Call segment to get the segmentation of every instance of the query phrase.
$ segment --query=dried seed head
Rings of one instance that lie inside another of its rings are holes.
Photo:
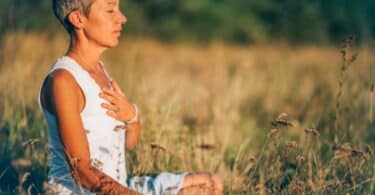
[[[305,133],[314,135],[319,137],[320,135],[320,134],[316,129],[312,128],[306,128],[304,129]]]
[[[276,118],[278,119],[282,119],[286,120],[287,116],[288,117],[287,113],[282,113]]]
[[[292,190],[293,194],[299,195],[303,195],[304,193],[304,184],[303,182],[299,180],[294,180],[296,181],[292,183],[295,185],[292,185]]]
[[[365,151],[354,150],[353,148],[351,155],[352,154],[353,157],[358,157],[362,158],[366,160],[370,160],[372,155],[372,152],[370,146],[366,145]]]
[[[252,163],[256,162],[256,161],[255,157],[251,156],[249,156],[248,159],[248,161]]]
[[[150,146],[153,150],[154,149],[160,150],[165,152],[168,150],[166,148],[158,144],[152,143],[151,142]]]
[[[205,143],[198,145],[199,148],[205,150],[212,150],[216,148],[216,146],[212,144],[203,144]]]
[[[279,125],[287,127],[290,126],[294,126],[292,123],[285,119],[276,119],[270,123],[275,127]]]
[[[284,126],[293,126],[293,124],[287,120],[288,115],[286,113],[282,113],[280,114],[279,114],[277,118],[272,121],[271,120],[271,125],[275,127],[279,126],[277,125]]]
[[[296,141],[286,141],[285,145],[287,146],[285,147],[292,148],[296,148],[297,146],[297,145]]]
[[[341,151],[346,152],[351,152],[352,151],[352,147],[350,143],[346,142],[347,143],[342,144],[339,148]]]
[[[359,157],[363,156],[364,152],[357,150],[352,150],[352,156],[355,157]]]
[[[296,158],[297,165],[300,166],[305,159],[304,156],[300,155],[299,154]]]
[[[371,159],[371,155],[370,154],[365,152],[365,153],[362,154],[364,155],[360,156],[366,160],[370,160]]]
[[[352,157],[358,157],[366,159],[364,160],[369,160],[369,158],[368,154],[362,151],[356,150],[352,150]]]

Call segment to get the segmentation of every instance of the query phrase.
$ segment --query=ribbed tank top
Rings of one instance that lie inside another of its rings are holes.
[[[58,69],[62,69],[66,70],[72,75],[84,94],[85,100],[85,105],[80,115],[89,146],[91,164],[126,187],[126,179],[127,177],[125,165],[125,131],[121,127],[123,123],[107,115],[105,109],[101,107],[101,103],[106,101],[98,96],[101,90],[99,86],[86,70],[81,67],[78,63],[68,56],[63,56],[57,60],[48,73],[49,74]],[[53,180],[55,184],[62,185],[66,188],[72,191],[78,187],[75,183],[72,177],[70,168],[67,162],[59,135],[56,117],[40,104],[40,91],[39,93],[39,103],[42,110],[48,126],[49,146],[50,151],[49,174],[48,173],[49,180]],[[101,64],[104,70],[104,66]]]

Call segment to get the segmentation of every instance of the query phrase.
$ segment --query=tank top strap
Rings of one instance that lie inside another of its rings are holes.
[[[65,69],[71,73],[81,88],[86,92],[85,89],[90,89],[93,87],[99,87],[91,77],[88,72],[81,67],[76,61],[71,58],[67,56],[64,56],[60,58],[59,59],[51,69],[50,68],[49,74],[55,70],[61,68]],[[99,64],[104,72],[106,77],[110,80],[112,80],[112,79],[106,69],[102,61],[99,61]],[[91,85],[95,84],[94,85],[94,86]],[[86,91],[89,92],[91,91]]]
[[[86,95],[87,90],[89,90],[89,84],[87,80],[88,74],[79,64],[72,59],[66,56],[63,57],[59,58],[59,60],[55,63],[51,69],[48,74],[49,74],[58,69],[64,69],[68,71],[74,78],[77,83],[81,88]]]
[[[112,81],[112,78],[111,77],[107,71],[105,67],[103,62],[101,61],[99,61],[99,63],[105,74],[108,79]]]

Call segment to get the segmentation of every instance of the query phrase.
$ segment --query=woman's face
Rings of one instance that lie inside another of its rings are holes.
[[[85,35],[89,41],[93,42],[99,46],[107,48],[112,48],[118,44],[118,40],[120,36],[122,28],[122,25],[126,23],[126,17],[122,13],[119,8],[119,0],[92,0],[94,1],[90,8],[90,12],[87,18],[85,19],[83,31]]]

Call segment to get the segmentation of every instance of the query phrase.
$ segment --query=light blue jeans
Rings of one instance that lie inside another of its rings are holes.
[[[188,173],[176,174],[165,172],[164,172],[154,177],[148,176],[137,176],[131,177],[129,178],[127,183],[129,188],[138,192],[145,195],[177,195],[181,188],[184,180],[184,178],[187,174]]]

